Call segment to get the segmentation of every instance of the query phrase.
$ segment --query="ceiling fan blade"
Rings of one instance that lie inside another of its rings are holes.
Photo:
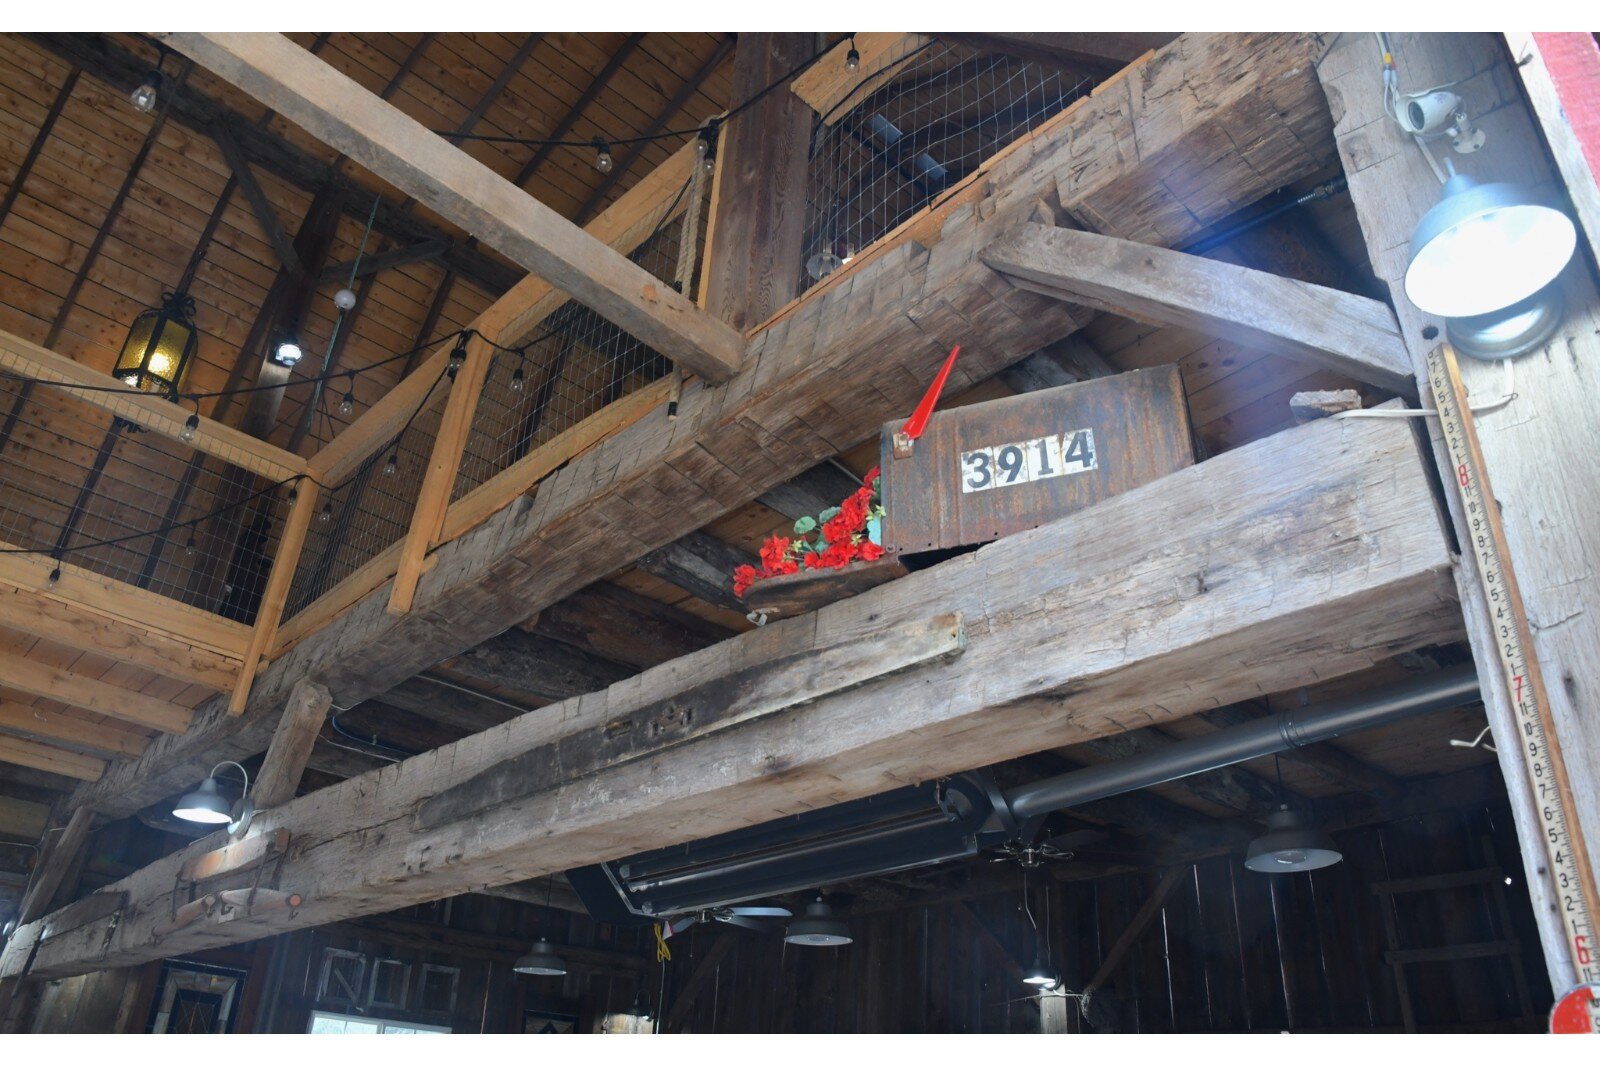
[[[771,928],[772,924],[739,915],[730,914],[717,916],[718,921],[759,932],[766,932]]]
[[[793,912],[787,908],[779,906],[735,906],[727,909],[727,913],[734,915],[757,917],[793,917]]]
[[[1111,836],[1107,832],[1097,829],[1080,829],[1045,839],[1042,844],[1064,850],[1071,850],[1085,847],[1108,840]]]

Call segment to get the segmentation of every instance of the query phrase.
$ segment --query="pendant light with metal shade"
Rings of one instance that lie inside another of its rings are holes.
[[[517,959],[513,966],[513,970],[518,973],[540,976],[565,976],[568,971],[567,964],[547,937],[541,936],[531,947],[529,951]],[[554,878],[553,874],[547,878],[547,886],[545,909],[547,922],[553,890]]]
[[[853,942],[846,923],[837,917],[831,906],[819,895],[817,899],[807,904],[804,916],[789,923],[785,930],[785,942],[803,946],[843,946]]]
[[[247,771],[237,762],[223,761],[216,764],[205,779],[192,791],[183,795],[176,803],[172,812],[173,816],[182,820],[202,824],[228,825],[230,834],[240,836],[248,827],[254,815],[254,804],[249,800],[250,779]],[[216,776],[217,772],[226,765],[237,768],[244,780],[244,788],[239,800],[231,805],[220,792]]]
[[[1559,290],[1552,284],[1572,257],[1578,236],[1570,217],[1520,186],[1510,183],[1479,183],[1452,170],[1439,203],[1425,214],[1414,230],[1405,282],[1406,297],[1421,310],[1447,319],[1447,333],[1460,352],[1481,359],[1511,358],[1543,345],[1559,324],[1563,308]]]
[[[1244,864],[1250,871],[1265,873],[1282,873],[1308,871],[1330,866],[1342,860],[1342,854],[1329,836],[1318,828],[1309,818],[1294,810],[1285,802],[1280,762],[1274,755],[1279,805],[1267,818],[1267,832],[1253,840],[1248,847]]]

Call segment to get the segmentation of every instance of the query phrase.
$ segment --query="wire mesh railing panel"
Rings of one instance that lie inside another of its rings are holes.
[[[532,338],[513,351],[497,350],[476,410],[451,499],[460,499],[534,450],[619,399],[672,372],[670,360],[583,305],[569,300],[546,320]],[[674,215],[676,200],[663,208],[663,222],[628,258],[667,284],[675,284],[686,212]],[[702,196],[696,207],[700,214],[687,293],[694,293],[710,197]],[[677,197],[691,195],[687,187]]]
[[[801,291],[811,287],[965,179],[993,154],[1031,131],[1092,89],[1094,81],[1047,64],[935,40],[919,42],[908,36],[902,52],[827,113],[816,117],[809,151],[807,204]]]
[[[0,372],[0,541],[37,559],[45,570],[61,560],[234,620],[249,622],[254,618],[286,516],[289,487],[123,420],[60,389]]]
[[[401,432],[373,452],[342,481],[322,493],[320,505],[310,525],[291,586],[284,617],[291,618],[394,545],[403,540],[409,528],[451,386],[449,378],[441,372]]]

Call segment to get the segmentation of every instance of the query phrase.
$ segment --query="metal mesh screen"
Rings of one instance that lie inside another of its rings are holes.
[[[252,622],[286,516],[288,487],[153,432],[145,431],[61,389],[0,373],[0,536],[8,548],[29,549],[47,574],[55,558],[235,620]]]
[[[476,411],[452,497],[459,499],[546,442],[624,396],[672,372],[671,361],[583,305],[569,300],[542,324],[522,352],[497,352]],[[669,285],[675,279],[685,216],[680,214],[664,223],[628,258]],[[702,197],[694,260],[697,272],[710,197]],[[662,212],[669,217],[676,204],[671,204]]]
[[[808,193],[801,290],[809,288],[963,180],[991,155],[1024,135],[1092,89],[1094,81],[1046,64],[938,41],[918,43],[910,37],[900,53],[814,124],[810,147]]]
[[[407,425],[387,446],[376,450],[344,480],[322,494],[318,512],[310,525],[285,609],[286,619],[303,609],[403,538],[409,526],[452,382],[441,374]]]

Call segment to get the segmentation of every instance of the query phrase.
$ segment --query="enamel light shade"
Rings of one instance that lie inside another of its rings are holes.
[[[518,973],[543,976],[562,976],[568,972],[565,960],[557,953],[553,944],[542,938],[533,944],[530,950],[516,961],[513,968]]]
[[[173,816],[187,821],[209,824],[224,824],[232,821],[231,804],[220,792],[215,777],[206,777],[196,789],[180,798],[173,811]]]
[[[1298,813],[1285,807],[1273,812],[1268,816],[1266,833],[1252,841],[1247,851],[1245,866],[1252,871],[1266,873],[1282,873],[1315,870],[1341,862],[1342,855],[1328,835],[1320,831]]]
[[[792,944],[807,946],[842,946],[852,942],[846,923],[836,917],[831,907],[820,899],[807,904],[804,916],[789,923],[785,931],[785,941]]]
[[[1419,221],[1411,242],[1412,257],[1405,276],[1405,291],[1412,303],[1425,312],[1451,319],[1491,315],[1529,298],[1556,278],[1573,254],[1576,244],[1576,227],[1562,211],[1542,203],[1528,191],[1509,183],[1480,184],[1463,175],[1455,175],[1445,184],[1441,201]]]

